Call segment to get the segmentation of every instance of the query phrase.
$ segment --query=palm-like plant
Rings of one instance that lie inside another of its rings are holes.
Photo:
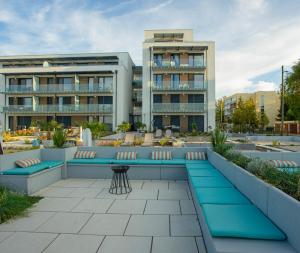
[[[62,148],[64,145],[66,141],[67,136],[66,135],[65,131],[63,129],[59,128],[57,129],[55,129],[53,136],[53,142],[54,146],[58,148]]]
[[[231,150],[231,145],[227,144],[226,145],[227,137],[226,133],[225,133],[218,128],[216,128],[212,133],[211,137],[211,141],[214,151],[216,151],[218,153],[222,154],[226,153],[230,148]]]

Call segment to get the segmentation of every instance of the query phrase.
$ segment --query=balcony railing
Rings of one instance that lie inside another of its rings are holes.
[[[161,82],[154,82],[153,81],[152,90],[157,91],[199,91],[206,90],[207,88],[207,82],[188,81],[184,82],[174,82],[165,81]]]
[[[8,113],[112,113],[113,108],[111,104],[82,104],[78,105],[72,104],[68,104],[70,105],[38,105],[34,106],[18,105],[12,105],[3,107],[3,112]]]
[[[153,110],[152,108],[153,113],[200,113],[205,111],[205,104],[203,103],[154,103],[153,106]]]
[[[174,68],[181,68],[185,69],[190,68],[205,68],[206,66],[205,62],[203,61],[195,61],[187,63],[181,63],[169,60],[164,60],[160,62],[153,62],[153,67],[156,68],[161,68],[165,69]]]
[[[141,114],[142,112],[142,107],[133,107],[133,114],[137,115],[135,114]]]
[[[86,84],[77,84],[79,85],[72,84],[68,85],[60,84],[49,84],[47,85],[40,85],[35,88],[31,86],[21,85],[10,85],[6,88],[4,92],[9,93],[91,93],[89,92],[98,93],[108,93],[112,92],[112,84],[92,84],[94,85]]]

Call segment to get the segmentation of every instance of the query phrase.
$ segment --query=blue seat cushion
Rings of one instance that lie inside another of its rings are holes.
[[[161,165],[163,160],[157,160],[142,158],[140,159],[136,159],[138,160],[138,164],[141,165]]]
[[[96,158],[92,159],[73,159],[66,162],[69,164],[110,164],[112,163],[112,159],[110,158]]]
[[[196,193],[198,201],[201,204],[251,204],[249,200],[235,188],[196,188]]]
[[[29,167],[23,168],[15,168],[7,170],[2,172],[3,175],[31,175],[38,172],[51,168],[64,164],[63,163],[62,161],[45,161],[38,164],[33,165]]]
[[[112,162],[114,164],[121,164],[134,165],[139,164],[139,161],[136,159],[113,159]]]
[[[191,177],[195,176],[196,177],[208,177],[223,176],[218,170],[214,169],[200,168],[201,169],[191,168],[193,169],[188,169],[188,172]]]
[[[233,187],[233,186],[225,177],[221,176],[216,176],[218,177],[191,177],[192,185],[196,188],[201,187],[210,188],[208,187],[217,188],[222,188]]]
[[[186,164],[210,164],[209,161],[205,160],[185,160],[186,162]]]
[[[203,204],[202,208],[205,218],[211,234],[214,237],[224,237],[247,238],[254,239],[277,240],[285,240],[286,238],[285,234],[274,225],[258,208],[252,205],[225,205]]]
[[[160,160],[162,161],[162,165],[184,165],[186,164],[186,160],[185,159],[177,158],[176,159],[166,160]]]
[[[215,169],[214,166],[213,166],[210,164],[186,164],[187,169]]]

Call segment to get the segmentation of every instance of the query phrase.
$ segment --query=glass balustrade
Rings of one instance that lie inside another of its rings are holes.
[[[204,112],[205,110],[205,104],[203,103],[154,103],[153,106],[153,110],[152,108],[153,113],[195,113]]]

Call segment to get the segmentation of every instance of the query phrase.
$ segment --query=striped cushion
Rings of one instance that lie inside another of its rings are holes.
[[[27,159],[19,160],[15,162],[18,167],[24,168],[29,167],[33,165],[41,163],[42,162],[38,159],[34,158],[30,159]]]
[[[205,152],[186,152],[186,160],[206,160],[206,157]]]
[[[116,157],[117,160],[136,160],[137,158],[137,152],[133,152],[134,151],[130,152],[117,152]]]
[[[272,164],[273,165],[277,168],[291,168],[298,167],[297,163],[293,161],[285,160],[270,160],[270,161]]]
[[[92,151],[77,151],[74,156],[74,159],[94,159],[96,155],[96,152]]]
[[[151,155],[151,159],[154,160],[172,160],[172,156],[171,151],[152,151]]]

